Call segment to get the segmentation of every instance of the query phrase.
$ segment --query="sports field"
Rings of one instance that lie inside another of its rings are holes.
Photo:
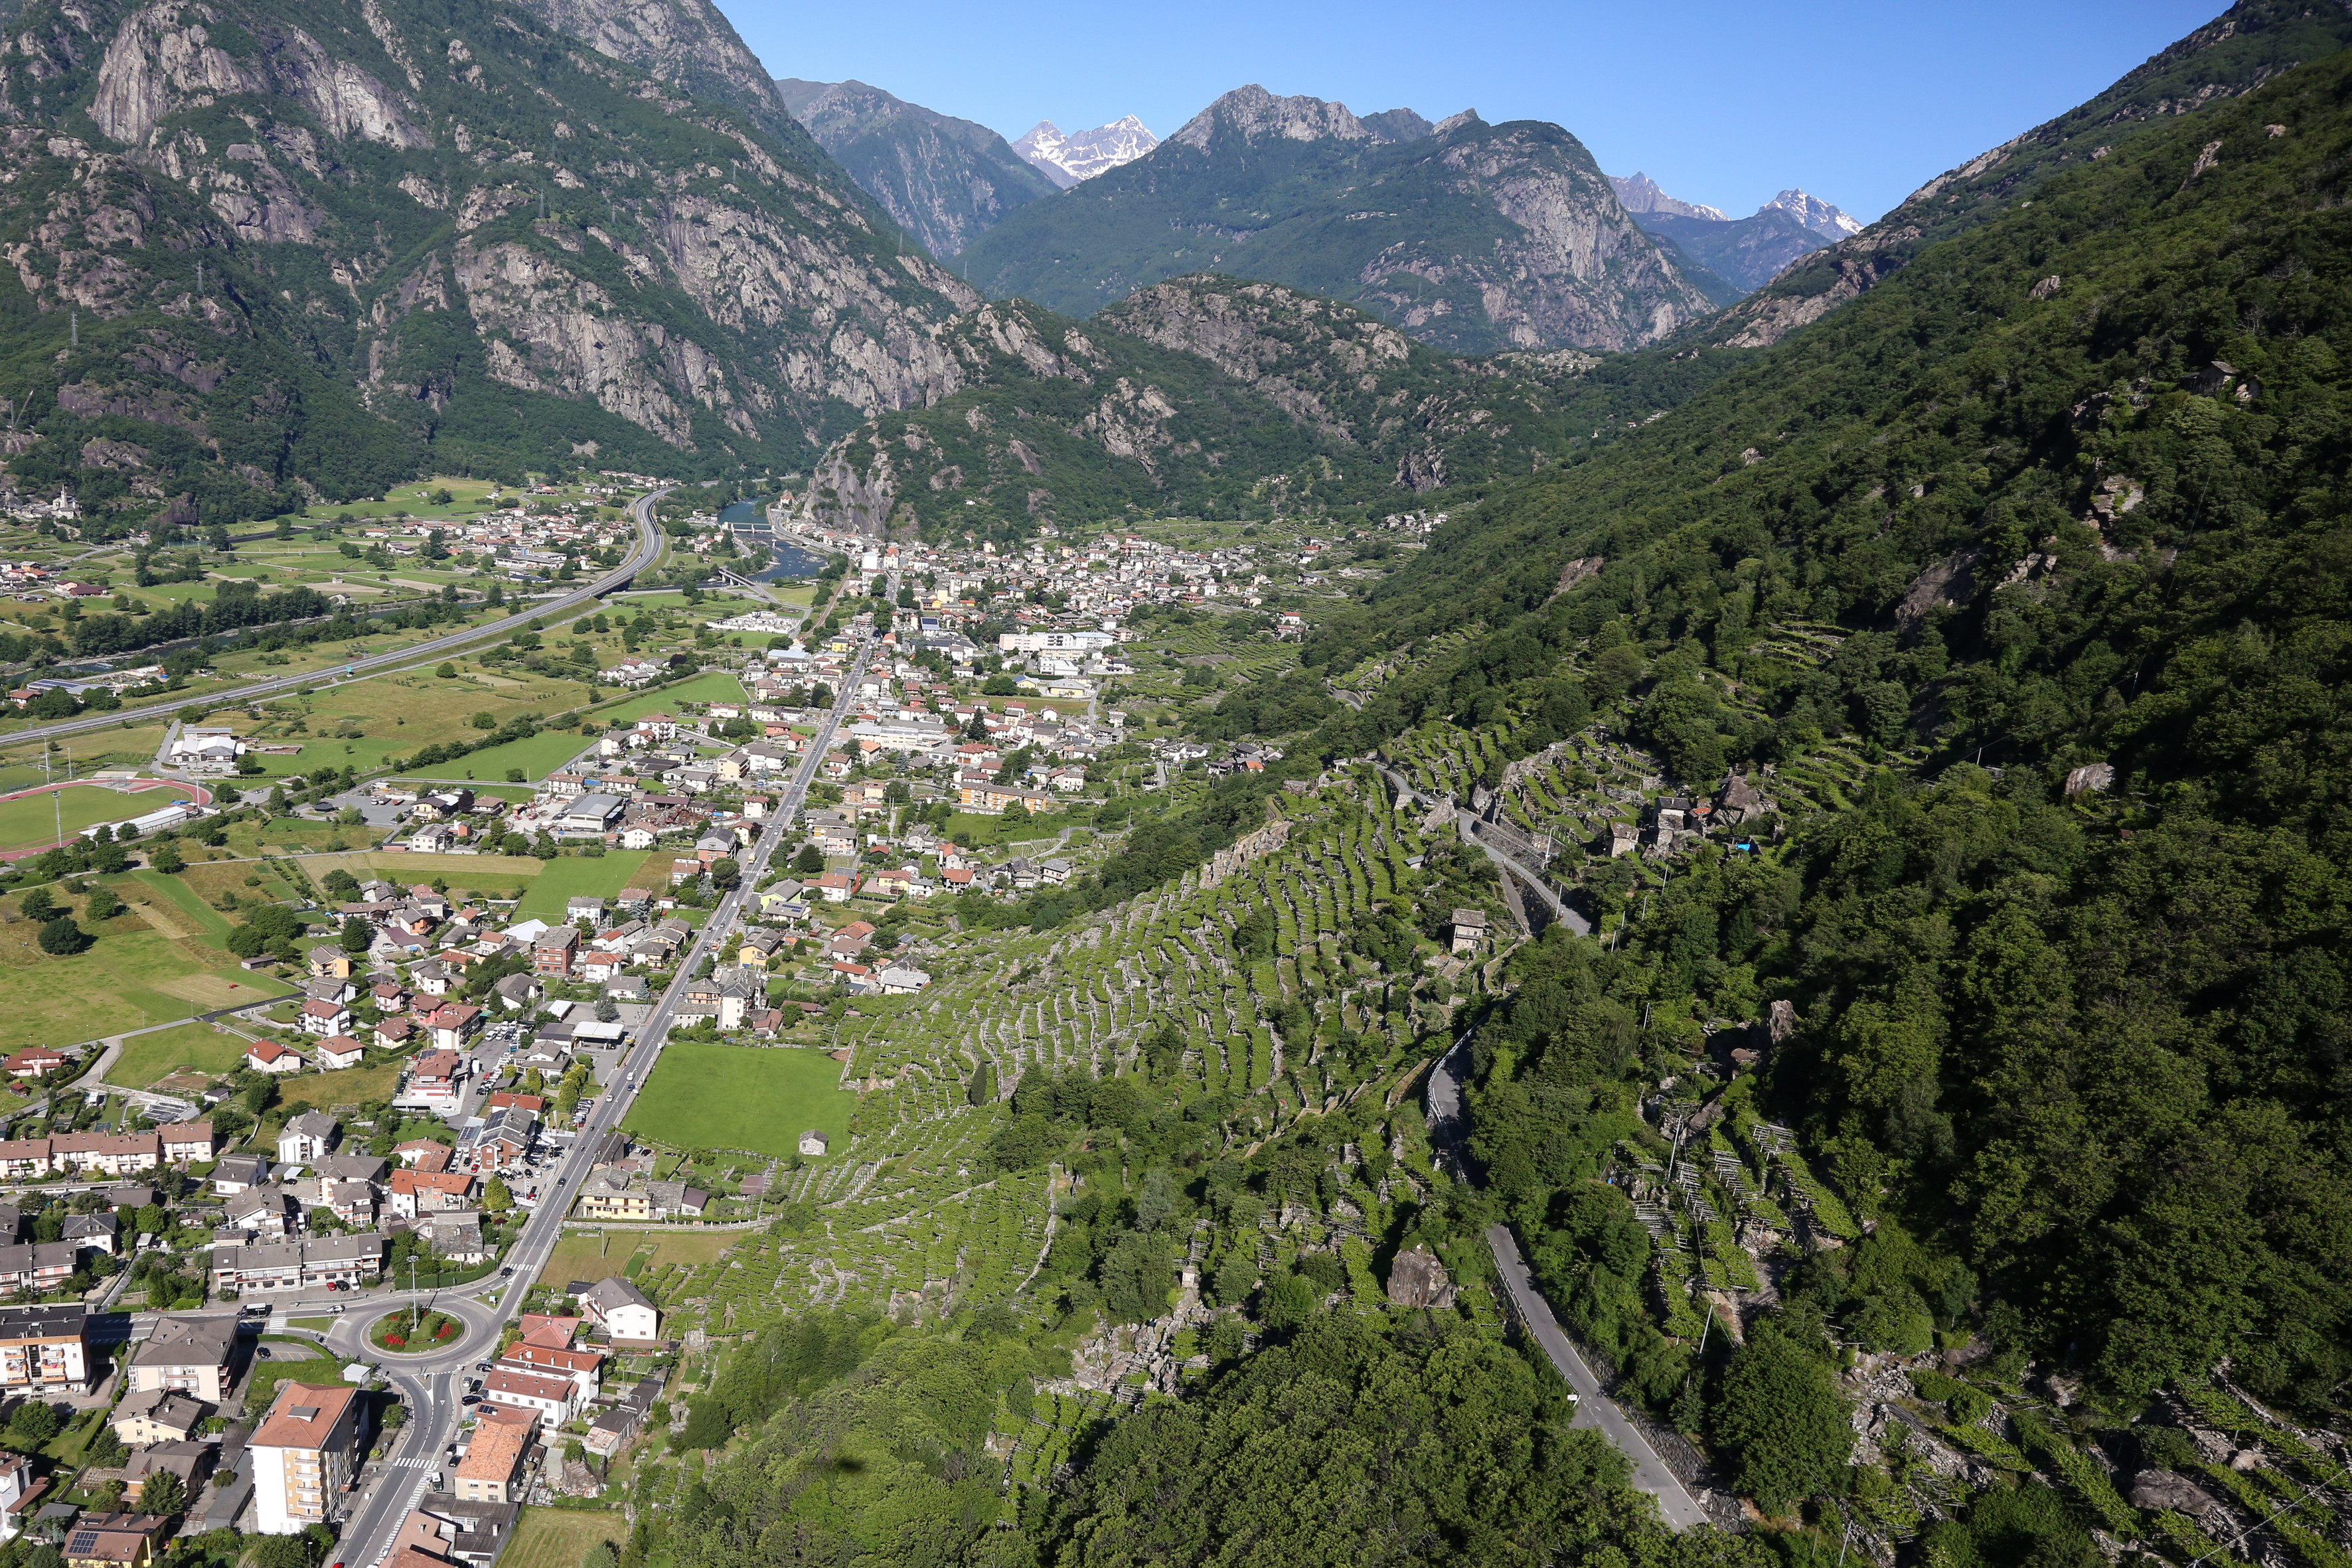
[[[835,1155],[844,1148],[856,1098],[837,1087],[840,1066],[824,1052],[811,1049],[745,1047],[681,1041],[668,1046],[626,1115],[627,1130],[676,1146],[741,1149],[779,1155],[793,1155],[801,1131],[814,1128],[828,1132]]]
[[[94,824],[125,820],[163,809],[176,801],[196,798],[184,790],[160,789],[124,794],[102,785],[79,784],[54,792],[0,801],[0,851],[58,843],[58,820],[61,812],[65,835],[71,836]]]

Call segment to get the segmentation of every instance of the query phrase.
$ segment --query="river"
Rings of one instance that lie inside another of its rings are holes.
[[[776,541],[767,528],[767,501],[738,501],[722,508],[719,515],[720,521],[736,526],[739,539],[753,549],[763,542],[772,548],[772,563],[768,569],[751,574],[757,581],[768,583],[792,581],[814,576],[826,563],[824,556],[796,544]]]

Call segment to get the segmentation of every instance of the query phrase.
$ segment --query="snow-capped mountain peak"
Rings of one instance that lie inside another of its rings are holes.
[[[1811,195],[1801,189],[1788,189],[1781,192],[1758,211],[1777,206],[1790,213],[1806,228],[1833,241],[1860,233],[1864,225],[1837,207]]]
[[[1156,137],[1132,113],[1114,122],[1065,136],[1051,121],[1043,121],[1010,144],[1013,151],[1064,189],[1147,154],[1159,144]]]

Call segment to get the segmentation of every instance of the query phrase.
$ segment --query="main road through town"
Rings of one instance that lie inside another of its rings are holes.
[[[741,862],[740,881],[718,905],[616,1065],[587,1122],[547,1175],[544,1197],[508,1254],[496,1295],[484,1300],[465,1295],[465,1287],[440,1293],[434,1305],[460,1318],[468,1329],[455,1349],[434,1355],[401,1359],[375,1350],[364,1338],[368,1324],[411,1297],[403,1291],[347,1301],[355,1309],[326,1340],[331,1349],[380,1366],[402,1395],[409,1415],[391,1452],[369,1471],[373,1479],[346,1521],[338,1556],[350,1568],[373,1568],[387,1555],[398,1529],[444,1462],[464,1413],[464,1385],[473,1364],[491,1358],[506,1322],[514,1318],[559,1238],[565,1212],[605,1135],[620,1123],[639,1088],[658,1062],[669,1026],[704,957],[715,952],[741,916],[787,827],[794,820],[854,697],[875,644],[862,642],[819,731],[814,735],[766,829]]]
[[[532,621],[558,616],[622,587],[659,555],[663,535],[653,521],[653,507],[674,486],[650,492],[631,504],[638,537],[630,555],[617,570],[558,598],[530,605],[502,619],[349,663],[352,676],[415,662],[488,638],[525,629]],[[121,727],[126,719],[168,714],[160,704],[151,709],[108,710],[21,731],[0,738],[0,744],[9,745]],[[331,672],[315,671],[301,675],[276,678],[224,689],[194,694],[194,700],[216,708],[230,707],[304,686],[318,687],[335,683]]]

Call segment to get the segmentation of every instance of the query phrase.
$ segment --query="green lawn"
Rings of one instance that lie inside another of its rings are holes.
[[[108,1076],[110,1082],[134,1088],[149,1086],[184,1067],[212,1075],[224,1075],[238,1066],[247,1044],[241,1037],[215,1032],[211,1026],[193,1023],[130,1038]]]
[[[742,1047],[682,1041],[669,1046],[627,1113],[628,1130],[681,1146],[737,1148],[780,1155],[795,1153],[799,1133],[813,1127],[827,1131],[835,1155],[845,1150],[848,1122],[856,1107],[856,1097],[837,1087],[841,1067],[824,1052],[811,1049]]]
[[[627,886],[652,851],[613,851],[600,858],[566,857],[543,863],[543,869],[529,885],[517,910],[518,919],[537,918],[561,923],[569,898],[601,895],[610,903],[618,891]]]
[[[99,784],[78,784],[52,795],[44,794],[0,803],[0,848],[15,848],[58,842],[58,817],[62,812],[64,833],[69,836],[94,824],[124,820],[164,808],[177,800],[194,800],[194,796],[169,789],[121,794]]]
[[[342,1362],[325,1354],[318,1344],[291,1336],[264,1335],[262,1348],[268,1352],[268,1360],[257,1356],[252,1364],[244,1409],[247,1418],[257,1418],[274,1401],[278,1384],[289,1380],[316,1385],[347,1386],[341,1377]]]
[[[598,1542],[611,1542],[616,1548],[628,1539],[627,1517],[619,1511],[526,1508],[521,1510],[512,1538],[500,1559],[503,1568],[574,1568]]]

